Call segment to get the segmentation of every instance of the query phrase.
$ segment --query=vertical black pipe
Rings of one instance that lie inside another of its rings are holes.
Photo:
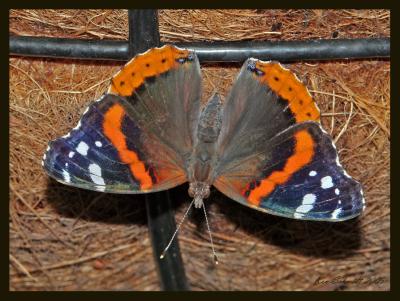
[[[168,192],[161,192],[151,194],[146,196],[146,202],[149,230],[153,248],[153,252],[159,275],[162,289],[170,291],[189,290],[188,282],[185,275],[183,263],[180,253],[177,237],[162,260],[160,256],[163,250],[167,245],[176,227],[174,212],[171,207],[170,200]],[[160,45],[160,41],[157,10],[129,10],[128,14],[129,18],[129,53],[131,57],[150,48],[155,47]]]
[[[135,10],[128,10],[129,26],[129,53],[131,58],[138,53],[144,52],[150,48],[160,46],[160,38],[158,26],[158,17],[157,10],[145,9],[139,9]]]

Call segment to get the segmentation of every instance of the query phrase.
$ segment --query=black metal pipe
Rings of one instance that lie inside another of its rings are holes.
[[[346,39],[295,41],[278,41],[274,42],[268,41],[200,42],[190,42],[174,43],[179,47],[192,49],[196,51],[201,62],[241,62],[249,57],[253,57],[265,60],[291,61],[298,60],[322,60],[368,58],[384,58],[390,57],[390,38],[370,38],[366,39]],[[10,55],[15,55],[49,57],[57,57],[87,59],[116,60],[126,61],[131,57],[127,41],[87,40],[80,40],[18,36],[11,36],[9,41],[10,45]],[[132,51],[137,53],[139,49],[146,50],[150,44],[152,37],[148,32],[140,43],[134,42]],[[140,33],[133,30],[131,39]],[[140,25],[134,23],[136,29]]]
[[[189,290],[188,282],[185,275],[183,262],[180,253],[177,237],[173,242],[162,260],[160,257],[162,250],[166,247],[176,228],[174,212],[171,206],[168,192],[160,192],[149,195],[146,195],[146,204],[149,230],[153,248],[153,252],[157,268],[162,289],[168,291]],[[159,46],[160,42],[157,10],[138,10],[128,10],[129,26],[129,47],[128,52],[130,57],[142,52],[149,48]]]
[[[186,276],[178,242],[178,237],[177,235],[166,253],[163,259],[160,259],[160,255],[169,242],[169,240],[176,229],[176,225],[168,191],[165,192],[160,192],[149,195],[146,198],[146,205],[150,235],[152,242],[154,258],[157,266],[162,290],[171,291],[185,291],[190,289]]]
[[[151,48],[160,46],[160,38],[158,26],[158,15],[156,10],[137,9],[137,10],[128,10],[129,26],[129,56],[130,58],[139,53],[141,53]]]
[[[345,39],[323,40],[291,41],[278,41],[274,42],[270,41],[229,42],[201,43],[176,44],[185,48],[190,48],[196,51],[200,61],[217,61],[240,62],[250,57],[266,60],[291,61],[300,60],[325,60],[357,58],[386,57],[390,56],[390,38],[383,38],[381,39]]]
[[[128,52],[128,41],[96,40],[84,40],[60,38],[35,37],[25,36],[10,36],[9,43],[9,54],[14,55],[38,57],[63,58],[89,59],[110,60],[122,60],[126,61],[129,57]]]

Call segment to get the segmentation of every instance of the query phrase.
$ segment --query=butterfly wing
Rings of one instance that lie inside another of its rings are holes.
[[[319,111],[304,85],[290,71],[285,69],[278,63],[249,59],[245,63],[225,103],[219,147],[219,163],[216,167],[214,186],[229,197],[243,204],[265,212],[286,217],[313,220],[335,221],[348,219],[358,215],[363,209],[364,201],[360,184],[349,177],[339,163],[336,150],[330,138],[322,129],[319,123]]]
[[[51,142],[44,156],[43,165],[48,174],[60,182],[74,186],[93,190],[117,193],[138,193],[164,190],[178,185],[187,181],[185,163],[193,148],[194,130],[198,119],[201,93],[201,79],[198,59],[192,52],[168,45],[160,48],[155,48],[135,57],[118,73],[113,78],[108,93],[90,105],[75,128],[67,135]]]

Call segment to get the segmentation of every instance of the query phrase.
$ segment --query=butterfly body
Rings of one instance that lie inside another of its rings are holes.
[[[217,142],[221,128],[221,123],[222,113],[221,102],[218,94],[214,94],[207,103],[200,116],[198,125],[193,153],[190,159],[187,171],[189,182],[189,195],[195,199],[195,208],[200,208],[203,199],[209,197],[210,187],[215,179],[214,168],[218,161],[217,152]]]
[[[43,166],[49,175],[62,183],[82,188],[111,193],[146,193],[168,189],[189,181],[189,195],[194,198],[195,207],[202,207],[203,201],[210,193],[210,187],[214,186],[225,195],[242,204],[267,213],[297,219],[331,221],[342,221],[359,215],[365,206],[361,185],[349,176],[340,164],[334,144],[319,123],[319,111],[309,92],[294,74],[276,62],[265,62],[254,59],[246,60],[230,92],[222,104],[218,95],[213,95],[202,110],[200,104],[202,87],[200,68],[197,56],[193,51],[166,45],[138,55],[129,62],[112,78],[110,87],[107,93],[88,107],[77,126],[66,135],[51,142],[43,158]]]

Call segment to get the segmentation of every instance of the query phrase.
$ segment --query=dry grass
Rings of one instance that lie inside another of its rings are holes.
[[[213,267],[208,239],[201,213],[196,211],[184,225],[179,239],[188,278],[193,290],[389,290],[390,239],[389,199],[390,117],[390,62],[386,60],[358,60],[353,62],[343,61],[293,64],[289,66],[304,80],[321,109],[323,125],[337,142],[342,163],[350,173],[363,184],[367,203],[366,213],[360,219],[334,224],[303,222],[266,215],[236,204],[214,190],[207,203],[220,265]],[[105,91],[109,79],[122,65],[115,63],[10,58],[10,290],[158,290],[159,286],[147,229],[144,197],[109,195],[70,188],[49,180],[41,168],[40,161],[48,141],[64,134],[75,125],[86,105]],[[388,10],[164,10],[160,12],[161,39],[168,41],[257,39],[262,40],[323,38],[340,37],[367,37],[390,36]],[[127,39],[127,12],[123,10],[11,10],[10,15],[10,34],[84,38]],[[202,65],[206,99],[215,88],[226,94],[240,65]],[[171,191],[179,219],[183,215],[189,199],[185,185]],[[346,281],[315,285],[315,281],[334,280],[340,277]]]

